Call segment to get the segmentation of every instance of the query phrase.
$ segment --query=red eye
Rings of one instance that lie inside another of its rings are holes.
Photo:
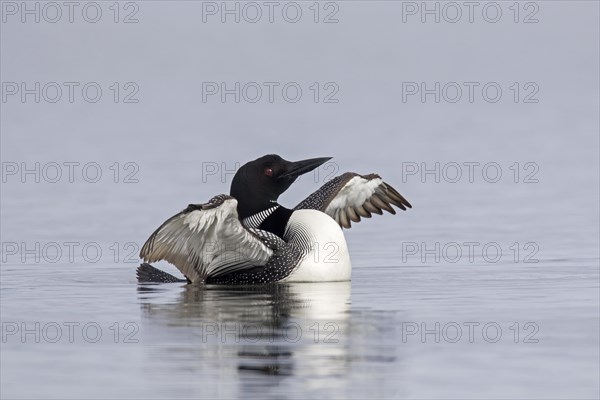
[[[264,172],[265,174],[266,175],[270,177],[273,175],[273,170],[270,168],[266,168]]]

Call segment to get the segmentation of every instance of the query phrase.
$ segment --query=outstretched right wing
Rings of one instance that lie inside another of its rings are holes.
[[[165,260],[173,264],[192,282],[204,282],[207,277],[217,277],[234,272],[242,272],[266,264],[273,254],[274,243],[245,228],[240,221],[237,211],[237,200],[231,196],[220,195],[211,199],[208,203],[196,205],[191,204],[186,209],[167,220],[152,234],[141,249],[140,256],[146,262]]]
[[[361,175],[351,172],[347,172],[330,180],[295,207],[295,210],[302,209],[314,209],[319,210],[329,215],[343,228],[351,228],[351,222],[360,222],[361,218],[370,218],[372,213],[381,214],[383,209],[392,214],[396,213],[392,205],[404,210],[412,207],[408,201],[390,185],[384,182],[380,176],[376,174]]]

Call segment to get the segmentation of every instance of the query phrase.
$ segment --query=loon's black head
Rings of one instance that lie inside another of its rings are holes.
[[[330,159],[332,157],[316,158],[293,162],[288,161],[277,155],[266,155],[242,166],[236,173],[231,184],[230,195],[236,198],[238,202],[238,215],[243,219],[256,213],[273,206],[277,201],[278,197],[289,188],[294,181],[301,175],[311,171]]]

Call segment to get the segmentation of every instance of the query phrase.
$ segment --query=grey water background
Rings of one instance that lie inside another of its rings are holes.
[[[464,16],[458,23],[421,21],[419,15],[402,14],[408,2],[338,2],[319,5],[319,23],[314,22],[313,2],[298,2],[303,12],[300,22],[288,23],[276,12],[274,22],[220,22],[219,15],[203,18],[201,1],[119,3],[119,23],[114,22],[113,2],[99,2],[103,15],[98,23],[87,23],[77,10],[73,24],[63,18],[57,23],[22,21],[4,8],[1,29],[1,79],[3,83],[96,82],[104,91],[98,103],[86,102],[78,90],[72,103],[64,96],[56,103],[8,94],[5,84],[0,119],[2,160],[0,306],[2,325],[0,392],[2,398],[599,398],[599,162],[598,2],[535,1],[537,23],[522,23],[535,8],[519,2],[519,23],[514,22],[513,2],[499,2],[503,17],[496,23],[487,22],[477,8],[472,24]],[[332,155],[332,163],[299,180],[279,201],[291,207],[337,172],[379,173],[413,203],[413,209],[364,221],[345,232],[354,265],[352,283],[299,284],[249,288],[192,288],[179,284],[138,286],[135,277],[138,248],[161,222],[187,205],[228,191],[234,166],[269,152],[291,160]],[[255,103],[202,97],[202,82],[298,82],[304,94],[296,104],[285,101],[279,93],[272,103],[264,98]],[[435,102],[432,95],[403,97],[403,82],[459,82],[495,82],[504,90],[498,102],[487,102],[477,89],[474,101]],[[323,103],[327,82],[337,84],[336,103]],[[526,82],[537,84],[536,103],[524,103]],[[136,103],[123,103],[128,81],[137,84]],[[411,174],[415,166],[432,169],[440,162],[440,176]],[[495,184],[493,170],[483,176],[481,166],[496,162],[503,175]],[[96,162],[103,174],[95,184],[93,168],[84,176],[81,167]],[[486,244],[503,249],[499,259],[481,250]],[[65,162],[79,163],[70,183]],[[462,167],[462,177],[452,184],[454,162]],[[480,163],[471,182],[467,175],[469,162]],[[21,168],[35,169],[39,162],[39,183],[34,174],[21,175]],[[309,86],[318,81],[321,89],[317,103]],[[516,81],[521,86],[517,103],[509,87]],[[54,184],[53,163],[61,165],[61,178]],[[116,81],[121,89],[115,104],[110,86]],[[338,23],[321,23],[334,10]],[[121,23],[134,10],[138,23]],[[478,243],[471,259],[465,243]]]

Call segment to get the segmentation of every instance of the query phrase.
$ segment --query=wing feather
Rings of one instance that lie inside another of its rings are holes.
[[[353,205],[348,205],[350,206],[346,207],[345,211],[349,218],[354,222],[360,222],[360,218],[356,212]]]
[[[237,200],[230,196],[222,195],[215,197],[205,204],[191,205],[162,224],[150,237],[141,249],[140,258],[147,262],[165,260],[173,264],[192,282],[204,282],[207,277],[218,276],[229,273],[242,271],[266,264],[273,254],[273,250],[256,234],[243,226],[237,213]]]
[[[396,189],[383,181],[379,175],[375,174],[361,175],[349,172],[336,177],[328,182],[298,205],[295,209],[316,209],[324,212],[332,217],[342,228],[350,228],[352,222],[360,222],[362,218],[369,218],[374,214],[382,215],[384,210],[392,214],[397,214],[393,206],[403,210],[413,207]]]

